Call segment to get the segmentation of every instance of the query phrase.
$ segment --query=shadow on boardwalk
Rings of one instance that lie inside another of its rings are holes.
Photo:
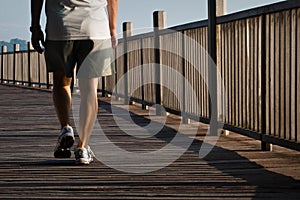
[[[46,199],[52,198],[63,199],[71,198],[90,199],[262,199],[266,198],[275,199],[300,199],[300,153],[282,148],[276,147],[274,152],[259,152],[259,142],[234,134],[227,137],[222,136],[210,154],[202,160],[198,156],[199,149],[202,144],[201,139],[207,129],[206,125],[201,125],[198,130],[197,140],[194,140],[188,151],[175,162],[160,170],[145,174],[133,174],[118,171],[108,167],[98,161],[88,166],[76,166],[72,159],[55,160],[52,155],[59,127],[53,107],[50,93],[4,86],[0,86],[0,173],[1,177],[0,184],[0,198],[27,199],[33,198]],[[100,102],[99,120],[110,140],[122,148],[129,150],[138,149],[148,151],[165,146],[177,133],[177,129],[180,118],[169,115],[166,124],[160,133],[149,139],[137,139],[127,135],[116,126],[111,113],[111,105],[107,98]],[[130,106],[131,118],[142,127],[149,123],[148,113],[135,106]],[[124,109],[120,102],[116,109]],[[190,125],[186,125],[187,133]],[[132,127],[128,122],[128,128]],[[188,133],[182,136],[187,137]]]

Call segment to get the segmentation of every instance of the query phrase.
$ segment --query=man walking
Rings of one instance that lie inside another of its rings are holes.
[[[101,59],[106,60],[110,57],[109,49],[117,47],[116,29],[118,8],[118,0],[45,0],[45,8],[47,20],[46,29],[46,40],[44,40],[44,35],[40,25],[40,18],[44,0],[31,0],[31,24],[30,31],[32,32],[31,41],[34,49],[40,53],[44,52],[40,44],[45,45],[45,59],[48,72],[53,72],[53,101],[61,127],[61,131],[54,152],[55,158],[68,158],[72,155],[70,149],[75,141],[72,127],[70,125],[71,94],[71,88],[70,88],[75,67],[76,66],[79,83],[80,94],[81,92],[79,139],[75,153],[76,164],[89,164],[93,159],[93,154],[88,145],[88,140],[92,131],[98,110],[97,92],[98,78],[102,76],[110,75],[114,73],[114,67],[103,62],[93,64],[87,61],[91,52],[100,52]],[[109,44],[106,42],[109,38]],[[106,14],[106,8],[108,15]]]

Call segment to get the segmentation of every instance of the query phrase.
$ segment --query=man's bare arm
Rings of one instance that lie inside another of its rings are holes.
[[[118,0],[107,0],[108,6],[107,4],[109,20],[110,34],[112,38],[112,43],[114,49],[117,45],[117,35],[116,30],[117,32],[117,27],[118,9]]]
[[[40,26],[40,20],[42,8],[44,1],[45,0],[31,0],[31,26],[33,27]]]
[[[43,45],[44,43],[44,35],[41,29],[40,25],[40,21],[41,13],[44,1],[45,0],[31,0],[31,24],[30,31],[32,32],[31,39],[32,44],[35,50],[39,52],[40,53],[44,52],[43,51],[40,45],[40,41]]]

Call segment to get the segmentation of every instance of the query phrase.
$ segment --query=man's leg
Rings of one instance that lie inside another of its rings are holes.
[[[71,91],[70,87],[72,79],[65,76],[65,72],[54,72],[53,75],[54,82],[53,95],[53,100],[57,115],[61,125],[61,128],[70,125],[70,119],[71,99]]]
[[[70,148],[71,148],[75,140],[73,130],[71,126],[69,126],[70,124],[70,119],[71,97],[71,91],[70,87],[72,78],[70,78],[66,77],[64,72],[54,72],[54,77],[53,100],[54,104],[57,114],[57,115],[61,125],[61,129],[62,129],[58,138],[58,141],[56,146],[54,150],[54,157],[59,158],[68,158],[71,156],[71,152]]]
[[[88,147],[87,146],[88,141],[93,129],[97,115],[98,111],[97,89],[98,83],[98,78],[92,78],[90,79],[79,79],[79,85],[81,98],[80,109],[80,120],[79,135],[80,139],[78,143],[78,148]]]

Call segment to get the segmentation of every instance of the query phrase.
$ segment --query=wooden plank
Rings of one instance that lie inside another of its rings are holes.
[[[270,19],[270,15],[266,15],[266,59],[265,57],[266,61],[266,134],[270,134],[271,130],[271,89],[270,80],[271,82],[271,71],[270,67],[271,63],[270,61],[271,57],[270,52],[271,54],[271,47],[270,49],[271,43],[271,34],[270,25],[271,21]],[[264,59],[263,57],[262,59]]]
[[[230,37],[230,62],[231,60],[230,68],[231,90],[231,98],[230,96],[231,104],[231,124],[235,124],[235,99],[236,101],[235,94],[235,56],[236,58],[235,51],[235,23],[233,22],[230,23],[231,28]]]
[[[252,85],[253,81],[252,79],[253,75],[252,70],[253,66],[252,65],[251,53],[253,46],[252,48],[252,44],[251,29],[252,31],[251,19],[247,19],[247,75],[248,73],[247,80],[247,128],[251,130],[251,123],[253,119],[252,116],[253,115],[252,110],[253,106],[252,97]]]
[[[222,60],[222,74],[224,89],[224,109],[225,113],[224,118],[224,122],[227,122],[228,120],[228,107],[227,105],[228,99],[227,80],[227,75],[226,77],[227,69],[226,55],[227,51],[225,43],[226,45],[226,33],[227,29],[226,28],[226,24],[222,24],[221,26],[222,26]]]
[[[291,45],[291,25],[292,21],[291,17],[291,13],[292,12],[288,11],[284,14],[286,14],[286,30],[285,32],[286,36],[286,40],[285,63],[286,68],[285,73],[286,71],[285,84],[285,110],[285,131],[284,138],[286,138],[290,139],[292,134],[291,131],[291,98],[292,100],[291,92],[292,88],[291,79],[291,56],[292,58]]]
[[[3,74],[2,73],[3,77],[2,78],[3,80],[6,79],[6,75],[5,70],[6,72],[6,66],[5,68],[6,64],[6,54],[3,54],[3,56],[1,55],[2,62],[1,62]],[[3,49],[3,48],[6,46],[2,46],[2,51]]]
[[[132,70],[136,67],[141,66],[141,61],[140,46],[141,48],[140,40],[136,40],[132,41],[128,41],[128,66],[128,91],[131,96],[137,98],[142,99],[142,97],[141,92],[142,94],[141,88],[142,82],[141,84],[142,79],[140,74],[136,74],[131,71]],[[137,88],[135,87],[140,86],[134,91],[133,92],[133,88]]]
[[[279,52],[279,61],[278,65],[279,81],[279,89],[278,93],[279,97],[279,124],[279,137],[280,137],[284,138],[285,124],[286,117],[285,114],[285,91],[286,89],[285,84],[286,68],[285,64],[286,56],[285,58],[286,44],[286,28],[285,13],[280,13],[279,16],[279,44],[278,48]]]
[[[250,105],[249,109],[250,113],[249,124],[249,128],[250,130],[254,130],[255,116],[255,106],[254,102],[255,96],[254,90],[255,84],[255,63],[254,59],[255,43],[255,29],[254,18],[250,18],[249,21],[249,42],[250,46],[249,51],[249,61],[250,73],[249,92],[249,97]]]
[[[275,64],[275,69],[274,67],[275,73],[274,79],[275,83],[275,126],[275,130],[274,135],[276,136],[280,136],[280,113],[281,115],[280,108],[280,41],[281,43],[280,36],[280,13],[276,13],[275,16],[275,60],[274,58]]]
[[[238,58],[239,56],[238,63],[238,93],[239,97],[238,106],[238,120],[239,118],[238,125],[241,127],[243,127],[243,88],[243,49],[243,30],[242,32],[243,26],[241,21],[239,21],[238,24]]]
[[[234,78],[234,105],[234,123],[237,127],[239,123],[239,116],[238,118],[239,112],[238,108],[239,104],[239,94],[238,85],[239,87],[238,80],[238,74],[239,70],[238,59],[239,61],[238,52],[238,38],[239,40],[238,33],[238,22],[233,22],[234,31],[233,32],[233,37],[234,41],[233,46],[234,44],[234,52],[233,50],[234,57],[233,55],[234,63],[233,67],[234,73],[233,72]]]
[[[291,130],[291,137],[294,138],[295,138],[296,130],[296,116],[297,114],[296,107],[297,109],[296,102],[297,104],[296,97],[297,82],[296,77],[296,56],[297,38],[296,40],[297,34],[297,26],[296,21],[297,15],[297,11],[295,8],[293,11],[292,9],[291,20],[291,30],[292,30],[290,34],[291,34],[291,50],[290,54],[291,58],[291,97],[290,108],[291,120],[290,124]]]
[[[254,18],[253,19],[253,23],[252,21],[253,27],[253,70],[253,120],[252,124],[253,130],[258,131],[258,128],[257,123],[259,122],[258,113],[259,102],[258,101],[259,96],[258,89],[258,83],[261,82],[261,81],[258,76],[258,72],[259,68],[258,63],[258,58],[260,54],[259,55],[258,37],[259,29],[258,31],[259,24],[258,17]]]
[[[25,82],[29,81],[28,80],[28,55],[27,53],[23,53],[22,56],[23,56],[22,61],[23,59],[23,69],[22,80]]]
[[[230,23],[228,23],[227,30],[227,58],[226,56],[227,64],[227,72],[228,96],[228,120],[229,124],[232,124],[232,51],[231,53],[232,49],[231,44],[232,39],[231,38],[232,28]]]
[[[216,72],[217,72],[217,109],[218,113],[217,114],[218,121],[222,121],[224,112],[223,113],[222,96],[223,92],[222,87],[222,51],[221,44],[222,46],[221,31],[221,25],[217,25],[217,39],[216,37],[217,45],[217,51],[216,49],[217,54],[216,59],[217,57],[217,62],[216,64],[217,68]]]
[[[230,124],[234,124],[234,79],[233,75],[234,71],[234,56],[233,58],[234,50],[234,28],[233,24],[232,22],[228,24],[229,26],[228,35],[229,33],[229,39],[228,43],[229,53],[228,58],[229,62],[228,64],[229,78],[228,76],[229,82],[229,102]]]
[[[243,52],[242,50],[243,60],[242,64],[243,78],[242,84],[243,88],[242,90],[243,96],[243,111],[242,109],[243,115],[243,127],[247,127],[247,60],[248,62],[247,57],[247,31],[246,33],[247,28],[247,24],[246,20],[243,20],[242,23],[242,36]]]
[[[297,133],[296,138],[295,136],[296,141],[300,141],[299,125],[300,123],[300,91],[300,58],[300,50],[299,52],[300,46],[300,13],[300,9],[297,9],[297,44],[297,52],[296,50],[297,56],[296,55],[297,61],[296,60],[297,77],[297,110],[296,108],[297,112],[297,130],[296,128]]]
[[[224,43],[225,37],[224,39],[225,29],[223,24],[219,25],[220,29],[220,59],[220,73],[222,81],[221,79],[220,83],[221,85],[220,87],[222,96],[221,97],[219,100],[221,105],[221,110],[220,110],[222,117],[222,122],[225,122],[226,120],[226,96],[225,79],[225,58],[225,52]]]
[[[13,64],[13,55],[11,52],[9,55],[8,53],[7,60],[7,64],[6,68],[8,69],[6,69],[7,75],[7,79],[11,81],[12,79],[13,81],[13,66],[12,68]]]
[[[250,121],[250,128],[251,130],[255,130],[256,114],[256,109],[255,98],[256,100],[255,86],[257,81],[256,76],[256,64],[255,60],[256,58],[255,54],[256,50],[255,43],[256,45],[256,34],[255,29],[256,25],[255,22],[255,18],[251,18],[253,19],[249,19],[250,27],[250,47],[249,51],[250,63],[250,74],[251,78],[250,87],[250,99],[251,105],[250,112],[251,116]]]
[[[270,89],[271,109],[270,108],[271,121],[270,119],[271,124],[270,135],[274,135],[275,131],[275,49],[276,51],[275,46],[275,14],[273,14],[271,15],[270,26],[270,49]]]
[[[266,31],[266,28],[261,26],[263,26],[263,17],[259,17],[258,20],[258,33],[257,31],[258,42],[257,47],[258,45],[258,59],[257,57],[258,73],[257,71],[258,78],[257,95],[257,104],[258,102],[257,109],[258,120],[257,125],[257,130],[260,132],[262,132],[262,126],[263,122],[261,121],[263,120],[262,111],[263,107],[262,102],[262,87],[264,87],[265,89],[264,91],[266,92],[266,86],[267,85],[262,86],[262,79],[263,81],[262,75],[262,71],[265,70],[265,71],[267,70],[262,68],[267,66],[267,64],[264,66],[262,66],[262,59],[267,59],[268,57],[266,56],[266,58],[262,58],[262,53],[263,49],[262,44],[262,30]],[[265,41],[267,37],[267,33],[263,33],[266,35],[266,38],[264,38]],[[267,47],[267,42],[265,42],[265,44]],[[265,50],[266,51],[267,51],[267,49],[265,46]],[[264,55],[266,55],[266,53],[267,52],[264,52]],[[267,79],[267,77],[263,77],[265,78],[266,81]],[[267,76],[267,73],[264,75]],[[266,100],[265,100],[266,102],[268,101]],[[266,22],[265,25],[266,27]]]
[[[209,81],[208,76],[209,72],[208,65],[208,54],[206,54],[203,59],[204,65],[204,77],[205,81],[203,85],[204,87],[204,117],[209,118],[210,114],[209,113],[209,96],[208,85],[207,85]],[[208,29],[206,28],[202,28],[202,35],[201,35],[204,48],[208,51],[208,40],[207,42],[208,34]]]
[[[152,49],[149,48],[151,47],[153,48],[154,43],[153,38],[144,38],[143,41],[143,47],[150,47],[143,50],[143,57],[144,65],[146,66],[150,65],[149,66],[153,67],[154,59],[154,54]],[[144,86],[145,94],[145,100],[149,102],[154,102],[155,92],[154,84],[149,84],[148,84]],[[143,79],[147,82],[151,82],[153,83],[154,81],[155,76],[153,71],[148,67],[144,67],[143,72],[144,72]]]
[[[210,111],[209,102],[210,101],[209,96],[208,86],[207,88],[206,86],[206,108],[207,118],[209,118],[210,114],[209,115]],[[206,27],[202,29],[204,29],[204,40],[205,48],[207,51],[208,52],[209,45],[208,38],[208,28]],[[205,64],[206,62],[205,66],[207,66],[206,71],[206,76],[205,74],[206,80],[206,82],[209,83],[209,71],[208,67],[209,65],[208,56],[209,56],[208,53],[205,59]]]
[[[22,79],[21,75],[23,74],[22,71],[22,53],[20,53],[16,51],[15,54],[15,79],[16,83],[21,82],[22,80]]]
[[[202,81],[203,81],[201,73],[197,74],[196,73],[195,67],[194,67],[190,69],[190,75],[188,79],[191,83],[192,81],[193,88],[195,89],[197,97],[197,102],[199,106],[199,111],[197,111],[197,113],[199,116],[203,116],[204,104],[202,97],[203,99],[203,85]],[[197,63],[201,70],[204,66],[203,59],[204,54],[200,53],[202,54],[197,58],[193,58],[195,59],[195,63]],[[198,41],[200,39],[200,35],[196,33],[197,38],[192,38],[195,40],[193,41]],[[201,43],[198,44],[204,49],[203,44]],[[191,111],[194,110],[191,106],[190,109]],[[200,31],[198,28],[197,31],[199,34]],[[189,42],[190,47],[193,45]],[[195,77],[195,79],[194,79],[191,77]],[[192,50],[190,49],[190,51],[194,51]]]

